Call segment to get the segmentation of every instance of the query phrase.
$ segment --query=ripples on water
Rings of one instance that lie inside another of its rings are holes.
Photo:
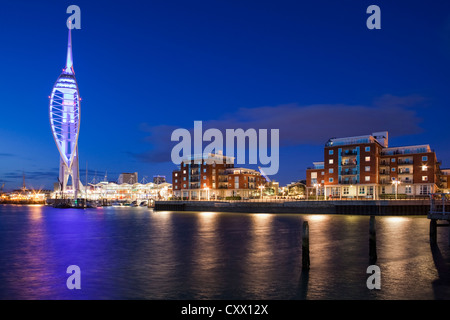
[[[446,299],[450,298],[448,228],[438,228],[438,247],[431,250],[428,237],[429,221],[424,217],[376,217],[378,265],[381,269],[381,290],[369,290],[366,286],[366,270],[369,265],[369,217],[359,216],[275,214],[247,214],[204,212],[154,212],[146,208],[57,209],[39,206],[0,206],[0,299],[271,299]],[[301,273],[301,247],[302,225],[305,220],[310,224],[311,269],[308,273]],[[81,270],[81,290],[67,290],[66,285],[66,267],[77,264]]]

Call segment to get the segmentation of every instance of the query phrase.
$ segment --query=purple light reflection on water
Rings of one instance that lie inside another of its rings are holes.
[[[431,250],[428,240],[429,221],[423,217],[376,217],[378,265],[382,273],[382,289],[370,292],[366,287],[368,259],[368,237],[369,217],[330,215],[259,214],[176,212],[154,212],[146,208],[58,209],[40,206],[3,206],[0,211],[0,299],[446,299],[450,298],[448,228],[438,228],[438,249]],[[304,219],[309,222],[310,232],[311,269],[307,275],[301,273],[301,232]],[[74,264],[81,268],[81,290],[67,290],[66,285],[66,267]]]

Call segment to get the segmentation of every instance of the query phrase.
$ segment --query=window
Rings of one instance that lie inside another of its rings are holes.
[[[239,183],[237,182],[235,182],[235,189],[239,189]]]
[[[331,183],[335,180],[333,178],[329,178],[329,182]]]
[[[391,168],[391,171],[394,172],[396,171],[396,168]]]
[[[178,175],[178,173],[173,174],[175,175],[176,178]]]
[[[203,172],[206,173],[206,168],[205,169],[204,167]]]
[[[369,186],[367,190],[367,195],[372,196],[374,193],[374,188],[373,186]]]
[[[311,179],[316,179],[317,177],[317,172],[311,172]]]
[[[343,190],[343,194],[345,195],[349,195],[349,187],[344,187]]]
[[[422,171],[427,171],[427,168],[429,168],[425,165],[422,166]]]
[[[214,168],[212,171],[213,176],[214,175],[216,174],[216,170]]]
[[[422,156],[422,161],[428,161],[428,157],[426,156]]]
[[[334,169],[332,168],[330,168],[329,171],[329,173],[334,173]]]
[[[205,187],[208,185],[205,183],[202,185]]]
[[[369,172],[370,170],[370,166],[366,166],[365,169],[366,172]]]
[[[186,174],[186,170],[183,170],[183,174]]]
[[[324,182],[324,180],[321,180],[322,185]]]
[[[370,156],[366,156],[365,159],[366,162],[369,162],[370,160]]]
[[[183,187],[186,188],[186,184],[183,184]]]
[[[420,188],[420,195],[425,195],[430,194],[430,186],[426,185],[421,185]]]
[[[333,164],[333,159],[329,159],[329,164]]]
[[[406,186],[405,189],[405,193],[408,194],[412,194],[412,190],[411,186]]]
[[[175,179],[175,183],[179,182],[177,181],[179,180]]]
[[[323,172],[322,170],[321,175],[324,175],[324,171]]]
[[[365,176],[365,181],[367,181],[365,182],[370,181],[370,176]]]
[[[213,181],[215,181],[215,177],[217,176],[213,175],[212,178]]]
[[[334,150],[329,150],[329,155],[333,155],[334,154]]]
[[[183,177],[183,181],[186,181],[186,177]]]
[[[203,176],[203,180],[206,180],[206,176]]]
[[[386,190],[385,186],[382,186],[381,189],[381,194],[385,194]]]
[[[177,185],[176,187],[175,185],[175,189],[178,189]]]
[[[212,184],[212,188],[214,188],[215,190],[216,186],[215,182],[214,181]]]
[[[396,162],[396,158],[391,158],[391,162]]]
[[[428,181],[428,176],[422,176],[422,181]]]
[[[370,146],[366,146],[368,147],[365,147],[365,151],[368,152],[370,152]]]
[[[239,182],[239,176],[235,176],[235,182]]]
[[[359,187],[359,194],[365,194],[365,187]]]

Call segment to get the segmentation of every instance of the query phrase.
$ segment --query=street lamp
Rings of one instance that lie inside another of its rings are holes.
[[[397,200],[398,196],[397,198],[398,190],[398,185],[402,182],[398,180],[393,180],[392,183],[393,184],[395,185],[395,200]]]
[[[318,200],[318,190],[321,185],[316,183],[315,182],[314,186],[316,189],[316,200]]]
[[[204,189],[206,190],[207,194],[207,201],[211,200],[209,198],[209,187],[205,187]]]
[[[262,185],[259,186],[260,192],[260,197],[262,201],[263,198],[263,192],[264,186]]]

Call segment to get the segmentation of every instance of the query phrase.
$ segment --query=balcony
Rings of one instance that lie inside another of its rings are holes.
[[[357,171],[355,170],[342,170],[341,173],[341,175],[357,175]]]
[[[226,182],[227,184],[228,180],[228,177],[224,176],[219,176],[218,180],[219,184],[221,182]]]
[[[380,166],[390,166],[390,162],[385,160],[383,160],[380,162]]]
[[[340,184],[348,185],[357,184],[358,182],[358,180],[356,179],[344,179],[346,180],[342,180],[341,179]]]
[[[358,154],[357,150],[344,150],[341,155],[344,156],[351,156],[356,155]]]
[[[404,178],[406,179],[400,179],[400,182],[406,184],[413,184],[413,179],[408,179]]]
[[[343,166],[353,166],[357,165],[357,163],[356,159],[353,161],[345,161],[340,164]]]
[[[191,175],[199,175],[200,173],[201,172],[197,169],[195,170],[191,170]]]
[[[190,177],[189,181],[192,182],[199,182],[200,181],[200,177],[198,176],[196,177]]]
[[[386,170],[381,170],[380,173],[380,175],[390,175],[390,171]]]
[[[399,169],[398,172],[398,174],[412,174],[414,173],[410,170],[403,170]]]
[[[400,165],[413,165],[414,163],[415,162],[411,159],[398,159],[397,163]]]

